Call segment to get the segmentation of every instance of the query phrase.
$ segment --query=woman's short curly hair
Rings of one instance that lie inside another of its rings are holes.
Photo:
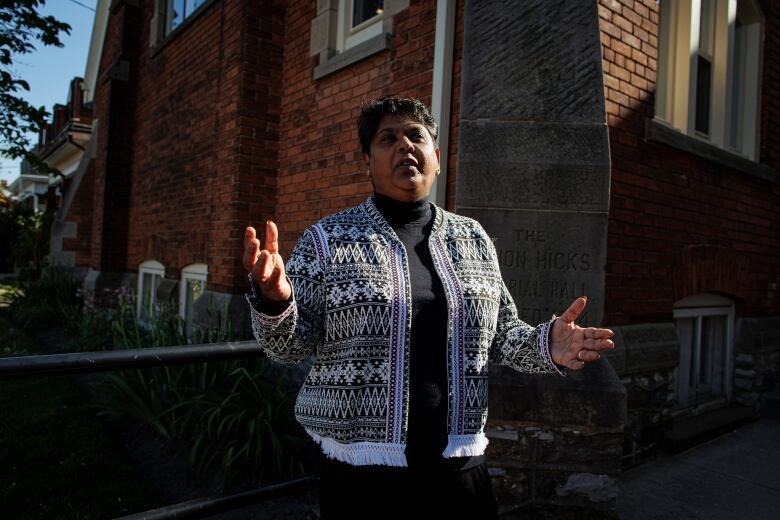
[[[363,104],[357,120],[358,134],[361,147],[363,153],[370,155],[370,144],[377,131],[382,118],[389,114],[398,115],[425,126],[436,144],[438,134],[438,129],[436,123],[427,106],[418,99],[388,97],[379,98]]]

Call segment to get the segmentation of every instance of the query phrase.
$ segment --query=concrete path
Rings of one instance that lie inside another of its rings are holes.
[[[687,451],[640,466],[625,473],[621,480],[618,501],[618,512],[621,520],[681,520],[690,519],[715,520],[724,519],[780,520],[780,420],[762,419]]]

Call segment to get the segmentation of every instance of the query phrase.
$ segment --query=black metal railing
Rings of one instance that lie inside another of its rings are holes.
[[[0,381],[14,379],[99,372],[201,362],[207,362],[258,357],[263,355],[255,341],[224,343],[120,350],[100,352],[68,353],[0,358]],[[316,479],[312,474],[289,480],[278,482],[231,495],[202,498],[122,517],[122,520],[155,520],[200,518],[258,504],[281,494],[313,483]]]
[[[259,357],[263,355],[255,341],[245,341],[214,344],[192,345],[79,353],[68,353],[0,358],[0,380],[30,377],[98,372],[179,364]]]

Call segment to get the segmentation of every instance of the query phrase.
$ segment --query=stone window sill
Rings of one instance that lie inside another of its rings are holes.
[[[646,140],[653,142],[664,144],[739,171],[748,175],[774,184],[777,178],[775,169],[767,165],[753,161],[685,134],[654,119],[646,119]]]
[[[335,55],[321,62],[314,70],[314,80],[318,80],[326,76],[382,51],[389,49],[391,46],[391,33],[382,33],[362,43]]]

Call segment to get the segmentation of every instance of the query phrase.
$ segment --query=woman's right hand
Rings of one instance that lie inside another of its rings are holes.
[[[292,289],[285,274],[283,261],[278,252],[278,231],[276,226],[271,220],[266,222],[265,237],[265,249],[260,250],[260,242],[257,237],[255,229],[250,226],[246,228],[244,246],[243,265],[253,276],[256,283],[260,288],[264,300],[280,302],[289,300],[292,294]]]

